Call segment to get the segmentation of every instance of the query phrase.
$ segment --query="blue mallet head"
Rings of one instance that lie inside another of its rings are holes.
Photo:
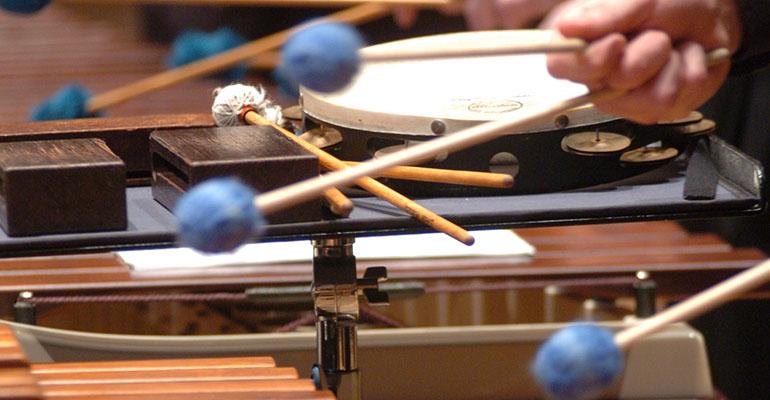
[[[255,206],[253,202],[256,192],[235,178],[214,178],[197,185],[180,198],[175,207],[174,212],[178,221],[178,233],[182,244],[186,245],[201,251],[210,253],[231,251],[255,236],[260,234],[266,222],[260,211]]]
[[[600,395],[610,386],[621,373],[623,365],[623,354],[616,344],[612,332],[604,328],[588,323],[573,324],[558,332],[548,339],[539,350],[532,367],[533,373],[543,389],[555,400],[577,400],[590,399]]]
[[[176,38],[171,47],[171,51],[166,60],[167,67],[175,68],[210,57],[242,45],[246,43],[246,40],[230,28],[221,28],[213,32],[208,33],[199,31],[186,31]],[[242,64],[234,67],[225,73],[227,79],[234,81],[241,80],[245,75],[247,71],[247,67]]]
[[[329,22],[312,24],[292,35],[283,47],[281,63],[288,78],[293,81],[312,90],[323,92],[333,92],[341,89],[350,83],[359,69],[361,62],[358,51],[365,43],[355,28],[346,24]]]
[[[50,0],[0,0],[0,7],[8,11],[23,14],[29,14],[37,12],[46,7],[50,2]]]
[[[87,111],[87,104],[91,96],[90,92],[79,85],[72,84],[62,88],[32,110],[29,116],[29,120],[33,121],[56,120],[83,118],[95,116]]]
[[[296,99],[300,97],[299,89],[299,85],[289,76],[284,65],[278,65],[273,71],[271,75],[273,79],[278,86],[280,92],[287,96],[291,97]]]

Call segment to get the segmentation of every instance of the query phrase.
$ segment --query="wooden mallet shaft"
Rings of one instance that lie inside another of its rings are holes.
[[[108,107],[119,104],[141,95],[170,86],[183,81],[197,77],[208,75],[249,59],[264,52],[280,47],[288,38],[292,34],[303,27],[300,26],[275,33],[222,53],[181,67],[159,73],[130,84],[96,95],[90,99],[86,107],[90,114]],[[325,19],[355,24],[359,24],[380,18],[390,12],[390,7],[382,4],[373,3],[369,4],[363,4],[331,14]]]
[[[509,43],[485,42],[475,43],[471,46],[449,47],[428,47],[412,48],[404,47],[396,49],[374,47],[360,50],[359,54],[363,62],[385,62],[445,58],[459,58],[485,56],[497,56],[540,53],[571,52],[584,50],[588,44],[584,41],[576,38],[555,38],[546,42]]]
[[[416,181],[471,186],[495,188],[509,188],[513,186],[514,179],[511,175],[499,173],[431,168],[408,166],[396,166],[380,172],[377,176],[398,179]],[[345,161],[348,166],[357,166],[361,162]]]
[[[709,311],[721,305],[743,293],[755,289],[770,280],[770,260],[766,260],[758,265],[744,271],[696,295],[646,319],[639,321],[636,325],[619,332],[615,336],[615,343],[622,349],[626,349],[637,340],[659,331],[670,323],[685,321]]]
[[[473,236],[467,231],[381,183],[366,175],[360,175],[351,181],[363,189],[405,211],[413,217],[436,230],[444,233],[467,245],[473,244],[474,240]],[[253,109],[243,109],[240,116],[244,122],[251,125],[270,125],[295,143],[311,153],[317,156],[322,167],[329,170],[337,171],[352,169],[347,164],[328,153],[316,147],[283,128],[266,119]],[[277,209],[259,207],[264,214],[269,214]],[[314,196],[310,196],[305,199],[309,200]],[[279,209],[284,207],[278,205]]]

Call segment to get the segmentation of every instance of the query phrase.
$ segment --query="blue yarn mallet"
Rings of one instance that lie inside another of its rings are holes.
[[[296,99],[300,97],[299,85],[289,76],[284,65],[278,65],[273,71],[271,75],[272,79],[278,85],[279,91],[285,95]]]
[[[64,87],[45,100],[31,111],[28,120],[35,121],[56,120],[82,118],[95,116],[95,114],[90,112],[87,104],[91,97],[91,93],[86,89],[76,84],[71,84]]]
[[[180,198],[173,211],[178,220],[178,232],[181,243],[201,251],[210,253],[231,251],[252,238],[260,235],[266,223],[261,211],[254,205],[254,199],[257,193],[251,188],[235,178],[214,178],[197,185]]]
[[[361,60],[358,52],[365,42],[355,28],[347,24],[334,22],[318,22],[296,32],[288,39],[282,49],[281,65],[288,79],[312,90],[327,93],[337,91],[347,86],[358,72],[361,64]]]
[[[600,394],[613,383],[623,369],[623,354],[615,343],[611,331],[593,324],[583,323],[572,325],[556,333],[540,348],[533,363],[532,370],[538,381],[554,400],[577,400],[588,399]]]
[[[0,0],[0,8],[12,12],[22,14],[30,14],[35,13],[46,7],[50,2],[50,0]]]
[[[551,398],[559,400],[577,400],[592,399],[601,395],[621,374],[623,367],[623,353],[636,341],[659,331],[671,323],[686,321],[703,314],[723,304],[737,296],[760,286],[770,280],[770,259],[736,275],[700,293],[632,326],[613,335],[609,330],[588,323],[571,325],[555,334],[545,342],[538,352],[532,366],[532,371],[542,388]]]
[[[208,58],[243,45],[247,42],[245,39],[233,30],[229,28],[221,28],[213,32],[191,31],[187,31],[178,36],[172,44],[170,52],[165,62],[169,68],[175,68]],[[234,81],[242,80],[246,73],[248,68],[245,64],[239,64],[224,73],[225,78]]]

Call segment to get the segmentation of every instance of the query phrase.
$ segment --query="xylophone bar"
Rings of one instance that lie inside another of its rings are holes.
[[[227,370],[251,367],[270,368],[277,367],[272,357],[234,357],[225,359],[215,358],[206,358],[196,359],[194,363],[185,363],[178,360],[147,360],[125,361],[102,361],[47,364],[37,364],[32,366],[33,373],[42,376],[48,374],[98,372],[138,372],[161,371],[180,371],[190,369],[198,369],[205,368],[211,370],[217,369],[222,370]]]
[[[266,392],[260,393],[258,397],[253,393],[236,393],[230,392],[226,393],[226,400],[257,400],[261,399],[280,400],[331,400],[335,399],[334,395],[330,392],[326,391],[315,391],[313,392]],[[157,400],[158,396],[154,394],[131,394],[118,396],[108,395],[96,395],[85,397],[79,395],[71,396],[67,395],[63,396],[57,396],[55,400]],[[204,393],[198,394],[192,397],[188,394],[176,394],[163,394],[163,400],[223,400],[223,393]]]
[[[158,398],[196,400],[221,399],[223,395],[230,399],[334,399],[333,393],[326,391],[317,391],[313,382],[306,379],[299,379],[296,369],[276,367],[273,359],[269,357],[251,357],[124,361],[57,363],[30,365],[12,331],[6,326],[0,326],[0,400],[72,399],[154,399]]]

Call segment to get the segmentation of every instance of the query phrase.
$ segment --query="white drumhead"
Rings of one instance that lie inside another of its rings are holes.
[[[301,88],[303,109],[310,116],[325,122],[343,127],[367,131],[421,135],[436,135],[431,126],[438,119],[445,128],[442,133],[450,133],[515,112],[519,109],[537,104],[545,104],[587,93],[585,86],[564,80],[555,79],[547,73],[544,54],[520,55],[366,63],[354,81],[345,90],[330,94],[324,94]],[[367,47],[361,52],[370,53],[397,48],[450,47],[465,45],[497,43],[546,43],[556,37],[555,32],[539,30],[517,30],[513,31],[489,31],[456,33],[415,38]],[[587,106],[566,113],[569,127],[589,125],[618,119]],[[556,128],[554,121],[546,121],[526,131],[552,130]]]

